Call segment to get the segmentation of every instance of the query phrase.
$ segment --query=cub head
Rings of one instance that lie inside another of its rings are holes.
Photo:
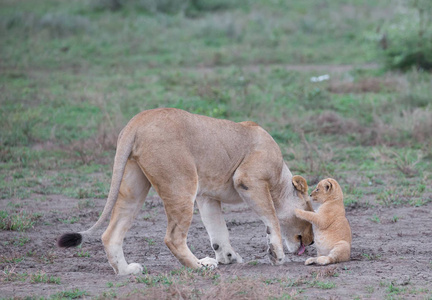
[[[311,193],[310,197],[315,201],[319,203],[323,203],[329,200],[333,200],[334,198],[339,196],[341,193],[341,189],[337,181],[331,178],[326,178],[328,179],[321,180],[318,184],[315,190]]]
[[[285,224],[289,226],[284,236],[289,252],[298,252],[299,255],[303,253],[305,249],[305,246],[309,245],[313,243],[313,237],[312,224],[299,218],[294,215],[291,220],[290,224]],[[304,210],[309,211],[313,211],[313,210],[308,194],[308,186],[306,180],[302,176],[296,175],[292,178],[293,191],[294,195],[294,203],[292,203],[293,207]]]

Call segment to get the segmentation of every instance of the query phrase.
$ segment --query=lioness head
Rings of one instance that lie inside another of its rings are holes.
[[[315,190],[311,193],[310,197],[315,201],[319,203],[323,203],[330,200],[334,200],[335,198],[340,199],[342,199],[341,194],[341,189],[337,181],[331,178],[326,178],[328,179],[321,180],[318,184]]]
[[[312,225],[308,222],[298,218],[294,215],[288,220],[287,218],[283,223],[282,230],[287,247],[290,252],[296,252],[296,250],[300,256],[304,252],[305,246],[309,245],[313,243],[313,236]],[[313,211],[309,198],[308,193],[308,186],[306,180],[302,176],[296,175],[292,179],[293,188],[293,195],[298,200],[293,202],[296,207],[297,208],[309,211]]]

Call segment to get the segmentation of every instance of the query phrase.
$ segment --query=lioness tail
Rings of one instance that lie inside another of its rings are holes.
[[[113,173],[108,198],[103,211],[97,222],[88,230],[76,233],[67,233],[60,236],[57,240],[57,246],[66,248],[79,246],[85,237],[91,235],[102,226],[103,222],[109,217],[117,199],[122,179],[126,164],[132,149],[135,138],[135,133],[130,123],[134,120],[132,119],[119,135],[117,145],[117,149],[114,161]]]
[[[79,233],[67,233],[62,235],[57,239],[57,243],[58,247],[65,248],[75,247],[80,245],[82,242],[82,235]]]

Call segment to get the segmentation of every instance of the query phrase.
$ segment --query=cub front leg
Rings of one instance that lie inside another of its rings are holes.
[[[240,263],[244,262],[242,258],[232,247],[229,240],[229,232],[222,214],[221,203],[220,201],[215,200],[205,197],[198,197],[196,198],[202,221],[210,238],[211,245],[215,253],[217,262],[223,264]]]
[[[306,211],[298,209],[295,209],[295,214],[297,217],[307,221],[321,229],[327,228],[328,226],[327,221],[322,218],[320,218],[319,214],[315,212]]]

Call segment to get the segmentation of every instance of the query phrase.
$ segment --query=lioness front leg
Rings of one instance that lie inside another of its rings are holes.
[[[137,214],[140,210],[150,188],[150,183],[144,175],[137,164],[133,161],[128,161],[123,177],[117,202],[113,209],[109,225],[102,237],[102,239],[109,262],[117,275],[125,275],[141,273],[143,269],[141,265],[136,263],[127,264],[123,251],[123,241],[125,236]]]
[[[234,177],[234,186],[241,197],[252,209],[260,218],[266,226],[266,231],[268,239],[268,252],[271,263],[277,265],[283,264],[285,255],[283,249],[280,225],[276,213],[268,186],[264,181],[257,179],[249,178],[245,175],[248,172],[242,172],[239,167]]]
[[[241,263],[244,261],[239,254],[235,252],[230,243],[229,238],[229,233],[224,219],[222,214],[221,203],[220,201],[210,199],[206,197],[198,197],[196,199],[203,223],[208,233],[213,250],[215,251],[216,259],[220,264]]]

